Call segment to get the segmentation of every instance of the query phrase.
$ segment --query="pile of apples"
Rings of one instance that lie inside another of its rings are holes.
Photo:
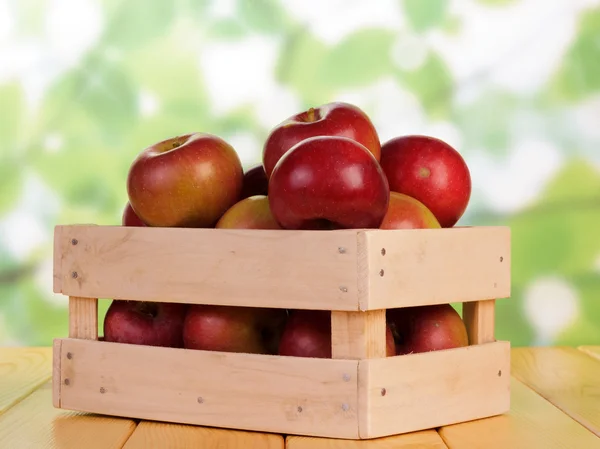
[[[408,229],[445,228],[454,226],[466,210],[471,194],[471,178],[466,162],[453,147],[438,138],[421,135],[398,136],[382,144],[370,117],[356,105],[336,101],[295,114],[274,127],[264,143],[261,163],[245,172],[233,146],[218,136],[206,133],[182,135],[159,142],[141,151],[133,161],[127,177],[128,202],[123,213],[122,226],[136,226],[240,229],[311,230],[360,229]],[[112,300],[104,320],[104,341],[218,351],[284,355],[289,356],[331,358],[331,311],[274,309],[268,308]],[[466,328],[459,314],[448,303],[439,305],[392,309],[387,310],[387,356],[445,349],[469,345]]]

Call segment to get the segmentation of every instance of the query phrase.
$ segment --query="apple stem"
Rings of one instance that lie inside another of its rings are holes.
[[[309,122],[311,122],[315,121],[315,112],[314,108],[311,107],[307,112],[307,118]]]

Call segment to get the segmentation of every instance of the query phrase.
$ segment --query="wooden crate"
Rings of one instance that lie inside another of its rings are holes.
[[[371,439],[502,414],[509,410],[510,343],[494,339],[494,300],[510,296],[510,229],[503,227],[472,227],[426,230],[357,230],[309,231],[233,230],[73,225],[55,228],[54,291],[69,296],[69,338],[54,340],[53,403],[58,408],[134,418],[287,434],[356,439]],[[140,346],[99,341],[97,298],[332,310],[332,360]],[[385,358],[385,310],[393,307],[461,302],[470,340],[468,347]]]

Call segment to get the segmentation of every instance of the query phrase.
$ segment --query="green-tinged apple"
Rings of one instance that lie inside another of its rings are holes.
[[[440,225],[433,213],[421,202],[409,196],[395,192],[391,192],[388,210],[379,229],[429,229],[440,228]]]
[[[236,229],[282,229],[271,213],[268,197],[264,195],[254,195],[240,201],[227,210],[216,224],[215,228]]]
[[[454,226],[465,212],[471,196],[471,178],[468,166],[459,152],[447,143],[434,137],[419,135],[407,135],[393,138],[382,145],[380,163],[388,179],[390,190],[408,195],[422,202],[436,217],[441,227],[446,228]]]
[[[127,202],[122,215],[122,226],[145,227],[147,226],[139,217],[135,212],[129,202]]]
[[[183,333],[184,347],[190,349],[244,353],[267,354],[276,354],[287,317],[287,311],[283,309],[212,305],[191,305],[185,319]]]
[[[184,320],[186,313],[187,305],[178,303],[149,302],[121,300],[113,300],[110,305],[104,318],[103,329],[105,341],[140,345],[174,347],[183,347],[182,333]]]
[[[241,191],[240,200],[251,196],[260,195],[267,195],[268,191],[268,180],[262,165],[258,165],[251,168],[244,173],[242,192]]]
[[[280,340],[279,351],[279,355],[287,356],[321,358],[332,358],[332,350],[331,312],[322,310],[292,310]],[[390,325],[386,326],[386,356],[390,357],[395,355],[395,343]]]
[[[285,153],[295,145],[305,139],[316,136],[338,136],[350,138],[365,146],[374,156],[379,161],[381,147],[379,137],[374,125],[366,113],[356,106],[348,103],[340,102],[333,102],[303,111],[288,118],[273,128],[264,143],[262,156],[264,169],[269,179],[277,162]]]
[[[155,144],[143,150],[132,163],[127,177],[127,189],[130,203],[141,220],[149,226],[172,227],[212,227],[227,209],[237,202],[241,193],[243,178],[243,169],[239,158],[233,147],[218,136],[205,133],[192,133],[171,138]]]
[[[355,228],[378,228],[387,212],[390,194],[388,182],[377,160],[363,145],[349,138],[333,136],[319,136],[306,139],[292,147],[278,162],[270,178],[268,196],[272,214],[284,229],[326,229]]]
[[[396,353],[400,355],[433,351],[467,346],[469,342],[465,324],[456,310],[449,304],[441,304],[439,305],[431,305],[391,309],[387,309],[387,319],[392,328],[396,345]]]

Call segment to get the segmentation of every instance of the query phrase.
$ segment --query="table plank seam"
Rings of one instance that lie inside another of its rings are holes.
[[[595,347],[597,346],[584,345],[586,346],[579,346],[578,345],[577,350],[581,352],[587,356],[597,361],[600,361],[600,352],[597,354],[589,350],[589,348]],[[597,347],[600,348],[600,346]]]
[[[50,374],[39,382],[33,384],[32,388],[23,395],[17,398],[4,409],[5,410],[0,410],[0,416],[4,415],[7,412],[16,406],[29,397],[35,392],[52,379],[52,375]]]
[[[585,423],[579,420],[566,410],[561,407],[550,400],[550,399],[530,385],[526,383],[526,381],[521,378],[516,374],[512,374],[513,378],[520,383],[544,400],[554,407],[562,413],[569,419],[570,419],[588,431],[600,438],[600,434],[598,434],[590,423]]]

